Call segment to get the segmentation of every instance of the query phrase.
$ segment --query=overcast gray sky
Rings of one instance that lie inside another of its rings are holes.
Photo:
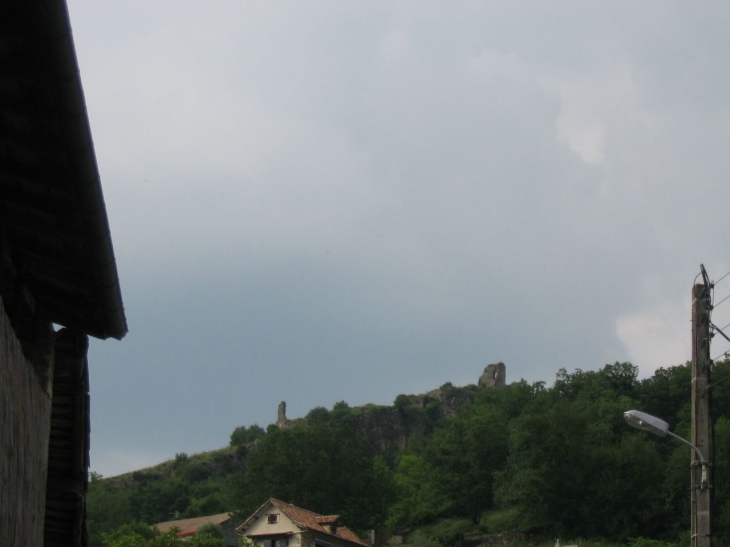
[[[193,453],[226,446],[235,426],[275,422],[278,402],[286,399],[290,418],[336,402],[390,404],[399,393],[421,393],[447,383],[474,384],[487,363],[505,361],[509,380],[553,381],[558,368],[593,370],[616,361],[633,361],[644,375],[690,358],[690,290],[702,262],[715,280],[730,270],[724,223],[729,200],[730,74],[730,4],[717,2],[405,1],[294,1],[69,0],[70,13],[130,329],[124,341],[91,342],[92,469],[108,476],[157,463],[179,452]],[[718,327],[730,322],[729,302],[714,312]],[[730,276],[716,286],[717,301],[730,293]],[[729,349],[716,339],[713,354]]]

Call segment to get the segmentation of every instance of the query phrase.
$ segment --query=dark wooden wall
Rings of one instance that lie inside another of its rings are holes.
[[[45,523],[45,547],[84,547],[88,544],[85,519],[90,427],[89,420],[89,391],[87,354],[88,338],[82,333],[69,329],[63,329],[56,334],[55,345],[55,364],[53,378],[53,395],[48,464],[48,478]]]
[[[34,366],[26,357],[7,316],[2,298],[0,298],[0,546],[42,547],[43,542],[44,514],[48,460],[48,445],[50,429],[51,397],[48,384],[37,375],[38,363]],[[52,371],[52,361],[49,365]]]

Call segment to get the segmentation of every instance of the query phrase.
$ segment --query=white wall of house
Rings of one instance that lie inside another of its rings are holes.
[[[353,547],[353,544],[340,538],[324,534],[311,532],[305,532],[303,540],[302,547],[315,547],[316,545],[320,545],[328,547]]]
[[[261,536],[252,538],[259,547],[265,547],[265,542],[273,536],[286,536],[287,540],[285,544],[288,547],[314,547],[318,545],[326,547],[355,547],[352,543],[339,537],[309,530],[303,530],[271,503],[257,518],[256,518],[244,532],[244,536]],[[275,523],[269,523],[269,515],[278,515]]]
[[[251,525],[245,532],[245,536],[254,535],[252,536],[267,534],[282,534],[298,532],[301,530],[286,516],[275,507],[271,506],[268,510],[261,514]],[[268,523],[268,515],[278,515],[277,523]]]

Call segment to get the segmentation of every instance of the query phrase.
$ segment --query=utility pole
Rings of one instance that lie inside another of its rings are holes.
[[[691,503],[692,507],[691,532],[691,547],[711,547],[711,463],[709,459],[712,455],[710,430],[711,422],[708,387],[710,375],[710,314],[711,306],[710,287],[705,275],[705,284],[694,284],[692,295],[692,392],[691,396],[692,410],[692,422],[691,443],[698,448],[707,464],[703,466],[692,453],[691,484]]]

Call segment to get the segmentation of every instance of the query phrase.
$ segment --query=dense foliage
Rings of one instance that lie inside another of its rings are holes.
[[[222,534],[215,530],[202,530],[195,536],[184,539],[177,537],[175,529],[165,533],[160,533],[150,526],[138,523],[133,523],[122,526],[113,533],[103,535],[104,544],[108,547],[226,547],[226,543],[222,538]]]
[[[392,407],[371,407],[368,414],[341,401],[331,411],[318,406],[304,420],[288,428],[239,427],[231,435],[231,449],[205,459],[178,456],[164,471],[132,474],[131,485],[91,476],[88,506],[93,545],[103,545],[102,535],[132,521],[155,522],[227,511],[248,515],[270,496],[325,514],[340,514],[347,525],[361,531],[370,528],[408,530],[448,517],[462,517],[487,529],[485,518],[499,510],[523,531],[619,541],[641,538],[674,542],[686,537],[689,529],[689,448],[668,439],[659,439],[627,427],[621,413],[636,408],[665,419],[680,436],[690,436],[690,371],[687,365],[658,370],[652,377],[638,381],[636,366],[616,362],[597,371],[559,371],[553,384],[517,382],[503,389],[441,386],[450,401],[461,397],[465,402],[454,416],[441,411],[444,398],[399,396]],[[715,447],[714,456],[715,542],[724,545],[730,538],[730,499],[727,486],[730,475],[730,384],[721,382],[730,375],[730,362],[715,363],[712,389]],[[391,416],[409,429],[408,442],[397,450],[372,444],[363,425]]]
[[[390,478],[387,468],[368,454],[367,446],[346,423],[319,423],[287,429],[272,428],[249,456],[245,473],[233,479],[237,481],[234,498],[237,507],[247,508],[251,512],[269,497],[287,500],[301,507],[310,508],[324,514],[340,514],[348,525],[360,529],[373,528],[383,521],[387,508],[382,501],[387,498]]]

